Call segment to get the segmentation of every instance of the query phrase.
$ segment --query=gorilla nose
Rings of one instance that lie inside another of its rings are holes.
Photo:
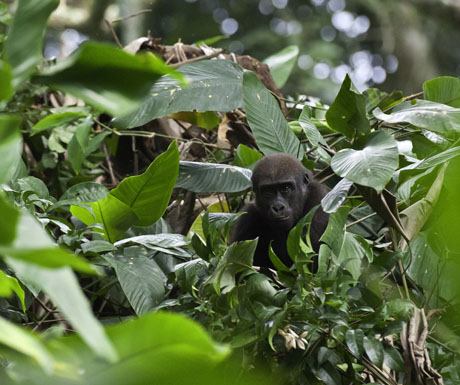
[[[278,215],[282,215],[285,209],[285,205],[278,203],[279,204],[274,204],[272,205],[272,209],[274,213],[274,214]]]

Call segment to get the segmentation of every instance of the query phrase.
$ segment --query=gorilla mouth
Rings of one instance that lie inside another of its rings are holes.
[[[290,219],[290,216],[280,216],[278,217],[274,217],[274,220],[277,222],[284,222]]]

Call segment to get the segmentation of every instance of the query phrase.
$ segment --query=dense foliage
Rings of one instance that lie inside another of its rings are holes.
[[[460,383],[458,320],[459,273],[460,151],[460,79],[444,77],[425,82],[422,94],[405,97],[400,91],[387,94],[375,89],[358,92],[347,75],[331,106],[309,99],[286,99],[287,120],[279,102],[253,73],[228,60],[186,60],[174,69],[149,52],[132,55],[110,45],[88,41],[67,58],[56,63],[42,63],[41,42],[49,15],[58,4],[57,0],[20,0],[16,14],[1,39],[0,84],[0,155],[1,211],[0,234],[0,378],[3,384],[193,384],[197,383],[386,384]],[[305,236],[313,213],[307,214],[290,233],[287,247],[294,266],[285,266],[272,251],[269,256],[275,268],[269,276],[252,267],[256,240],[227,245],[228,232],[251,186],[251,169],[263,153],[286,152],[298,157],[332,189],[321,204],[331,216],[317,256]],[[148,129],[152,120],[167,117],[202,127],[214,143],[198,142],[204,154],[197,162],[185,156],[197,139],[171,138]],[[172,208],[182,206],[189,197],[206,207],[184,235],[172,229]],[[253,142],[219,145],[214,133],[226,127],[232,111],[250,130]],[[142,169],[135,138],[148,140],[159,137],[167,143]],[[296,49],[283,50],[271,70],[279,84],[286,81]],[[127,146],[134,160],[133,169],[113,170]],[[132,175],[118,182],[123,173]]]

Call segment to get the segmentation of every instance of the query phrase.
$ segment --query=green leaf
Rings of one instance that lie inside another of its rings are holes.
[[[2,214],[2,219],[0,222],[0,246],[10,246],[14,241],[16,239],[18,223],[20,218],[20,213],[18,209],[10,203],[5,193],[3,191],[0,195],[0,211]]]
[[[460,129],[460,108],[454,108],[447,105],[424,100],[417,100],[415,101],[409,101],[401,103],[395,107],[391,114],[385,114],[379,109],[374,110],[374,116],[379,119],[387,123],[409,123],[413,125],[436,133],[444,137],[458,136]]]
[[[13,95],[14,91],[12,85],[13,74],[11,67],[7,62],[0,60],[0,101],[9,100]]]
[[[400,372],[404,372],[405,370],[404,360],[399,352],[395,347],[384,344],[384,364],[390,368],[391,369]]]
[[[331,363],[327,361],[319,368],[314,370],[314,372],[321,380],[323,382],[327,385],[340,385],[342,384],[341,377],[338,371]]]
[[[220,118],[217,116],[216,112],[210,111],[205,112],[187,111],[181,111],[168,116],[176,120],[180,120],[191,123],[197,126],[204,128],[209,131],[213,129],[218,126],[220,122]]]
[[[331,213],[336,212],[341,205],[347,197],[349,190],[353,184],[353,182],[345,178],[343,178],[340,182],[336,184],[332,190],[321,200],[321,204],[323,211],[327,213]]]
[[[68,57],[60,61],[55,65],[42,71],[34,80],[38,82],[71,94],[76,97],[113,116],[120,116],[128,113],[139,107],[139,103],[148,95],[151,85],[158,80],[161,75],[167,74],[181,80],[182,76],[176,72],[173,68],[166,65],[157,57],[148,53],[136,55],[131,55],[116,47],[103,43],[85,42],[73,53]]]
[[[239,192],[248,189],[252,186],[251,181],[252,172],[248,169],[222,164],[207,163],[180,161],[179,174],[175,187],[180,187],[195,192]]]
[[[134,225],[143,227],[151,225],[163,215],[168,203],[178,174],[179,162],[179,154],[176,142],[172,142],[167,151],[157,157],[143,174],[126,178],[103,199],[89,204],[92,209],[94,216],[83,208],[73,205],[71,209],[71,213],[88,225],[99,223],[103,224],[105,234],[109,241],[114,242],[130,227]]]
[[[48,18],[51,13],[59,5],[59,0],[19,0],[15,16],[9,30],[8,37],[5,44],[5,49],[6,57],[13,70],[13,84],[14,88],[27,79],[32,73],[36,71],[36,67],[40,65],[42,60],[42,49],[44,36]]]
[[[270,68],[270,72],[276,84],[279,88],[283,87],[286,82],[296,63],[297,57],[299,53],[299,49],[296,45],[291,45],[264,59],[263,63],[267,64]]]
[[[180,234],[149,234],[147,235],[141,235],[123,239],[115,243],[115,246],[119,247],[128,243],[132,243],[141,245],[148,249],[159,251],[164,253],[169,254],[184,256],[189,256],[189,254],[181,248],[188,246],[191,242],[186,237]]]
[[[339,92],[336,98],[326,113],[326,118],[327,122],[332,129],[341,133],[351,139],[369,134],[371,128],[368,120],[366,116],[366,100],[364,96],[355,90],[354,86],[351,81],[350,77],[346,75]]]
[[[460,108],[460,79],[453,77],[447,76],[443,76],[428,81],[423,84],[424,98],[426,100],[444,104],[451,106],[451,107]]]
[[[226,60],[204,60],[193,63],[186,64],[177,69],[188,82],[188,87],[183,87],[174,79],[169,76],[163,76],[150,89],[149,96],[144,99],[137,111],[129,115],[114,120],[115,127],[122,128],[138,127],[154,119],[182,111],[195,111],[199,112],[214,111],[229,111],[242,107],[242,85],[243,75],[241,67],[234,63]]]
[[[4,345],[34,359],[47,374],[52,374],[54,362],[52,357],[49,353],[44,345],[37,336],[25,328],[17,326],[0,317],[0,344]],[[7,359],[9,354],[4,354]]]
[[[364,336],[364,348],[367,355],[373,364],[380,368],[382,368],[384,357],[384,353],[383,344],[375,338],[371,336]]]
[[[301,113],[298,121],[305,135],[309,141],[312,146],[315,147],[320,143],[324,145],[328,145],[310,118],[310,110],[308,106],[305,106]]]
[[[66,190],[62,196],[61,195],[60,201],[72,200],[76,200],[82,202],[94,202],[102,199],[106,197],[109,191],[105,186],[99,183],[93,182],[83,182],[73,186]]]
[[[370,135],[363,149],[359,150],[349,149],[342,150],[335,154],[331,162],[331,166],[334,172],[338,175],[361,185],[371,187],[380,192],[391,179],[398,166],[398,153],[397,144],[391,135],[383,131],[376,131]]]
[[[88,273],[94,274],[94,268],[84,259],[76,255],[72,254],[57,246],[54,243],[46,232],[33,216],[26,212],[22,212],[17,227],[16,237],[12,244],[0,245],[0,254],[7,256],[13,259],[25,261],[29,263],[51,268],[58,268],[64,266],[69,266],[77,270]],[[9,223],[10,227],[13,224]]]
[[[355,330],[351,329],[346,332],[345,336],[345,340],[348,347],[352,353],[356,358],[360,359],[362,355],[364,352],[364,334],[362,330],[361,329],[357,329]]]
[[[45,117],[35,124],[32,128],[32,135],[61,126],[69,124],[81,118],[87,117],[88,115],[82,112],[78,112],[68,111],[68,112],[52,114]]]
[[[16,278],[8,276],[4,272],[0,270],[0,297],[7,297],[11,296],[14,291],[20,300],[22,307],[23,312],[26,313],[25,300],[25,295],[24,291],[19,284]]]
[[[164,283],[163,282],[166,278],[156,262],[142,255],[131,253],[126,250],[124,256],[120,256],[113,258],[107,256],[103,256],[114,268],[123,291],[137,315],[145,314],[150,311],[164,299],[165,293]]]
[[[327,227],[320,240],[328,245],[337,257],[339,255],[342,246],[346,223],[348,213],[350,209],[349,207],[342,206],[335,212],[330,215]]]
[[[49,297],[66,319],[92,349],[98,355],[112,362],[117,359],[117,354],[111,343],[107,338],[101,325],[96,319],[92,313],[90,305],[87,299],[81,290],[77,279],[71,270],[66,267],[58,269],[48,269],[15,260],[8,259],[8,263],[14,270],[22,281],[35,285],[42,289]]]
[[[242,269],[252,266],[254,253],[257,246],[257,240],[251,240],[249,241],[235,242],[230,245],[214,271],[205,283],[212,284],[218,293],[222,291],[223,295],[235,287],[235,274]]]
[[[92,123],[92,118],[87,118],[82,124],[78,125],[75,133],[69,143],[67,148],[69,160],[73,168],[77,175],[78,175],[80,171],[87,152],[87,148],[89,141],[89,134],[91,129]]]
[[[235,158],[233,164],[237,166],[245,168],[249,168],[252,170],[258,160],[262,158],[263,155],[259,152],[248,147],[243,144],[239,144],[237,148]]]
[[[27,176],[16,181],[23,193],[24,192],[29,191],[33,192],[40,198],[49,198],[49,191],[46,185],[42,180],[32,176]]]
[[[266,88],[253,72],[248,71],[244,73],[243,88],[243,96],[247,119],[255,138],[257,144],[261,151],[266,154],[281,152],[288,153],[301,159],[304,155],[304,151],[299,141],[290,128],[280,109],[279,104],[272,94]]]
[[[0,117],[0,157],[2,161],[0,164],[0,184],[3,183],[9,182],[13,171],[15,170],[21,159],[22,149],[22,139],[19,128],[21,121],[19,117],[11,115],[3,114]]]
[[[349,232],[345,232],[341,249],[338,257],[337,262],[341,264],[345,270],[347,270],[352,275],[353,279],[358,280],[361,274],[361,263],[362,259],[367,258],[368,261],[372,261],[372,251],[371,247],[367,244],[366,240],[358,235]]]

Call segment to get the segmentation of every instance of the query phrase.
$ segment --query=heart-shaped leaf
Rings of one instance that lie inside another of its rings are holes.
[[[378,192],[382,191],[391,178],[398,166],[398,152],[397,143],[392,136],[383,131],[377,131],[370,135],[364,148],[360,150],[350,149],[345,149],[340,151],[332,157],[331,166],[334,172],[340,176],[348,179],[358,184],[374,188]]]

